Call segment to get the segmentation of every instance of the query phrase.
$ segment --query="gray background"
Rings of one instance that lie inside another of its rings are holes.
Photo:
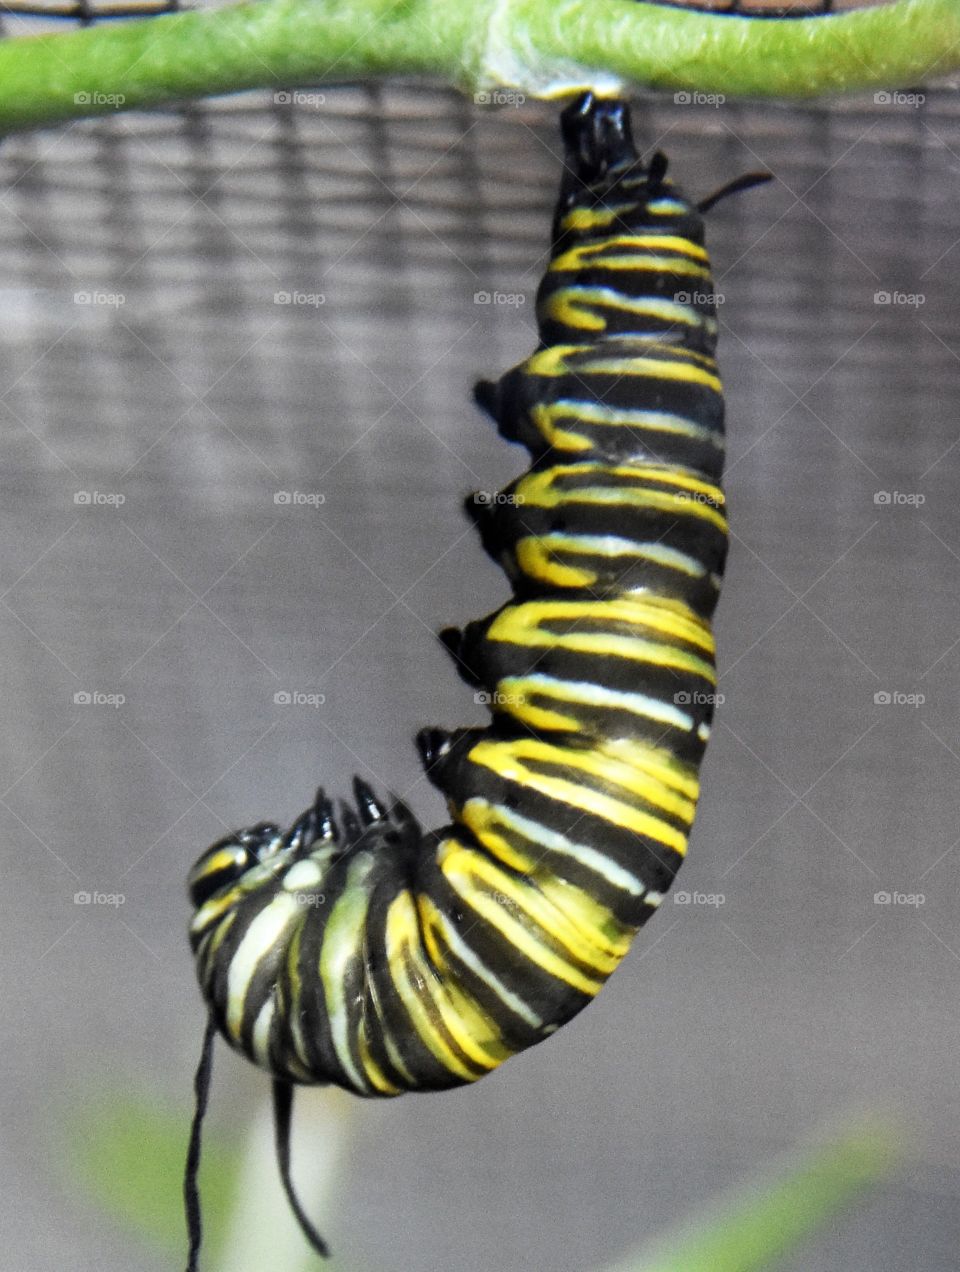
[[[443,810],[418,773],[411,737],[421,724],[483,721],[431,632],[496,608],[508,591],[458,511],[465,491],[502,485],[524,464],[469,404],[472,379],[499,373],[531,349],[533,306],[559,168],[554,108],[531,104],[490,113],[428,87],[342,88],[288,105],[254,94],[189,112],[128,116],[7,140],[0,148],[0,696],[0,950],[5,971],[0,1079],[3,1269],[171,1267],[85,1204],[65,1180],[57,1144],[60,1106],[92,1082],[139,1087],[186,1119],[203,1014],[186,945],[183,876],[199,850],[229,827],[300,812],[318,779],[341,791],[355,771],[406,796],[428,824]],[[769,165],[777,184],[723,204],[710,216],[728,404],[732,552],[717,624],[724,700],[705,767],[702,801],[681,889],[724,894],[723,907],[666,904],[596,1003],[558,1035],[467,1091],[353,1106],[345,1173],[323,1228],[358,1270],[580,1269],[603,1266],[851,1108],[901,1108],[916,1132],[917,1155],[899,1176],[789,1266],[794,1269],[955,1269],[960,1238],[957,1019],[960,738],[960,338],[960,106],[945,92],[916,107],[859,99],[827,106],[644,103],[636,131],[671,154],[676,176],[699,197],[742,170]],[[266,1082],[225,1050],[219,1056],[213,1127],[245,1126]],[[74,905],[77,890],[124,893],[123,907]],[[322,708],[275,705],[281,690],[325,694]],[[924,894],[920,907],[874,904],[877,891]],[[525,305],[476,305],[475,292],[523,293]],[[322,506],[275,504],[279,490],[323,494]],[[74,703],[78,691],[125,695],[122,707]],[[880,290],[923,294],[923,305],[874,303]],[[323,294],[323,305],[274,303],[275,292]],[[922,706],[874,703],[882,692],[925,695]],[[124,495],[123,505],[74,502],[79,491]],[[876,504],[877,491],[923,496],[925,502]],[[74,302],[81,292],[123,296],[123,304]]]

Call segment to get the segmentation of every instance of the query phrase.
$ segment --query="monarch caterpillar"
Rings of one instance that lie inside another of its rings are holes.
[[[627,104],[585,94],[562,114],[566,164],[554,221],[552,259],[536,299],[541,341],[535,353],[496,383],[480,382],[475,395],[506,437],[531,451],[532,468],[489,502],[466,501],[486,549],[508,574],[515,598],[483,621],[440,633],[467,683],[484,690],[494,716],[489,728],[421,731],[416,742],[429,777],[447,798],[452,824],[425,834],[400,800],[383,803],[357,778],[356,807],[335,809],[323,791],[287,831],[266,822],[216,842],[190,871],[191,943],[209,1018],[196,1084],[197,1102],[185,1180],[192,1271],[201,1241],[196,1171],[215,1033],[272,1075],[280,1175],[295,1213],[314,1249],[327,1250],[296,1198],[290,1179],[289,1134],[293,1089],[297,1083],[332,1083],[368,1097],[447,1088],[474,1081],[559,1028],[588,1004],[627,952],[637,930],[659,906],[682,861],[696,806],[699,764],[709,735],[716,682],[710,619],[717,600],[727,543],[723,490],[723,400],[714,355],[717,325],[701,214],[725,194],[767,178],[750,173],[695,206],[668,180],[662,153],[643,167],[633,146]]]

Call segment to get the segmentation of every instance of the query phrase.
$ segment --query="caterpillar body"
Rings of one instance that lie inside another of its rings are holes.
[[[356,810],[334,807],[324,794],[286,831],[267,823],[219,841],[200,858],[190,875],[191,941],[201,988],[210,1013],[187,1181],[193,1265],[200,1236],[195,1174],[214,1032],[274,1077],[281,1174],[308,1238],[323,1252],[289,1185],[289,1116],[294,1083],[333,1083],[368,1098],[447,1088],[474,1081],[552,1033],[588,1004],[624,957],[638,928],[657,910],[683,859],[698,797],[698,767],[708,738],[715,694],[714,644],[710,626],[725,559],[723,400],[714,355],[717,327],[701,213],[722,194],[760,178],[744,178],[699,205],[692,205],[667,176],[662,154],[643,167],[632,144],[627,105],[586,94],[562,115],[567,160],[553,227],[553,256],[537,297],[540,346],[526,361],[475,393],[504,436],[531,451],[532,468],[489,502],[466,501],[486,548],[508,573],[515,597],[482,622],[440,633],[468,684],[482,689],[494,715],[489,728],[423,731],[417,741],[428,775],[448,800],[451,824],[425,834],[401,802],[382,803],[362,781],[355,782]]]

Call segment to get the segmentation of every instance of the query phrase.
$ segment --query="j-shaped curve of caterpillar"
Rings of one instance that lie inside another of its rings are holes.
[[[417,741],[428,775],[447,798],[452,824],[425,834],[399,801],[386,806],[360,781],[355,782],[356,810],[336,811],[324,794],[287,831],[265,823],[218,842],[200,858],[190,874],[191,942],[209,1015],[186,1183],[192,1270],[201,1238],[196,1173],[215,1033],[273,1075],[280,1173],[297,1216],[315,1249],[326,1252],[289,1183],[289,1122],[294,1083],[331,1083],[368,1097],[447,1088],[478,1080],[512,1055],[548,1037],[589,1003],[628,951],[636,931],[658,908],[684,856],[698,796],[698,768],[709,734],[716,681],[710,620],[718,595],[727,542],[722,494],[723,402],[714,354],[717,328],[701,214],[721,195],[764,178],[744,177],[695,206],[669,180],[662,154],[641,165],[633,147],[626,104],[585,95],[564,112],[565,170],[554,222],[552,259],[537,298],[540,347],[498,382],[477,385],[477,398],[506,437],[531,451],[532,468],[489,503],[467,500],[486,549],[508,574],[515,597],[488,619],[440,634],[467,682],[486,691],[494,715],[490,728],[421,732]]]

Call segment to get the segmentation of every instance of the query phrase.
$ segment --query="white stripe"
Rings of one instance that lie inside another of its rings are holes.
[[[723,433],[705,428],[694,420],[666,411],[607,407],[597,403],[567,399],[562,399],[553,404],[554,414],[557,408],[569,409],[572,418],[566,424],[562,415],[551,427],[570,432],[570,426],[578,423],[633,427],[649,430],[680,434],[709,443],[722,450],[724,445]]]
[[[261,1009],[254,1026],[252,1037],[252,1047],[257,1063],[264,1067],[269,1069],[269,1036],[275,1013],[275,999],[272,993]]]
[[[681,214],[692,210],[689,206],[678,200],[667,198],[660,198],[646,203],[646,208],[656,214],[663,214],[676,213]]]
[[[300,910],[293,898],[282,893],[276,896],[251,922],[229,964],[228,979],[227,1027],[232,1036],[239,1037],[247,993],[260,963],[286,934],[288,927]]]
[[[693,730],[693,718],[675,706],[645,694],[631,693],[612,690],[589,682],[571,681],[538,673],[525,676],[504,677],[500,683],[504,686],[510,685],[523,686],[533,683],[535,689],[541,689],[546,696],[559,699],[558,709],[562,709],[564,699],[586,704],[626,710],[664,723],[671,724],[688,732]]]
[[[444,940],[450,949],[486,983],[511,1010],[533,1027],[539,1029],[544,1025],[542,1019],[538,1016],[492,972],[485,966],[475,953],[461,938],[455,929],[447,921],[445,916],[437,910],[442,927]]]
[[[638,542],[615,536],[576,535],[559,532],[552,532],[539,536],[539,541],[562,548],[584,547],[584,551],[595,555],[614,558],[625,555],[636,555],[676,569],[695,577],[702,577],[705,572],[703,565],[690,555],[656,542]]]
[[[315,860],[308,858],[295,863],[286,873],[283,878],[283,888],[289,891],[294,891],[298,889],[317,887],[323,880],[323,871]]]
[[[599,875],[612,885],[634,896],[640,895],[645,889],[644,883],[605,854],[591,847],[573,842],[564,835],[509,809],[498,803],[495,807],[498,819],[529,840],[553,852],[572,858],[588,869]],[[468,807],[473,803],[487,806],[487,801],[475,796],[464,807]]]
[[[328,917],[321,944],[320,968],[331,1038],[338,1060],[354,1086],[362,1091],[371,1089],[370,1081],[356,1067],[351,1053],[349,1031],[351,1016],[344,991],[346,969],[352,960],[363,958],[363,942],[370,897],[366,889],[366,878],[375,863],[368,853],[355,858],[349,867],[343,891],[335,903]]]

